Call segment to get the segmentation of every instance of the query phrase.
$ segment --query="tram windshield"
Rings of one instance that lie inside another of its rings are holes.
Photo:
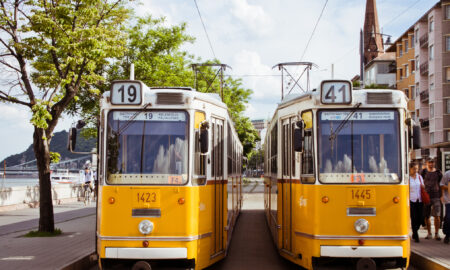
[[[345,110],[339,111],[319,111],[318,116],[319,173],[320,183],[399,183],[401,175],[400,135],[399,128],[398,111],[390,110]]]
[[[177,185],[186,183],[187,179],[188,147],[188,114],[183,111],[113,111],[108,114],[107,135],[107,183],[112,184],[172,184]]]

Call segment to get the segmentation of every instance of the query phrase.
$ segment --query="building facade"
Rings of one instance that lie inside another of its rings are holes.
[[[396,88],[396,56],[394,52],[388,52],[380,55],[368,63],[365,67],[364,86],[369,87],[372,85],[384,86],[388,88]]]
[[[408,109],[414,116],[415,112],[415,101],[414,103],[415,95],[415,58],[414,27],[411,27],[399,37],[387,51],[395,53],[396,65],[396,88],[404,92],[409,99],[408,105]]]
[[[416,89],[415,112],[415,118],[420,123],[421,129],[421,143],[425,148],[416,152],[416,157],[439,157],[438,149],[431,146],[441,143],[450,141],[450,1],[440,1],[428,11],[415,23],[414,27],[416,51],[415,52],[416,67],[415,85]]]

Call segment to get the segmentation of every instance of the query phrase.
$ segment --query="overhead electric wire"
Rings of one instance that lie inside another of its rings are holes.
[[[413,7],[422,0],[418,0],[415,2],[410,6],[404,10],[399,14],[383,25],[382,28],[396,20],[404,14],[410,9]]]
[[[309,39],[306,46],[300,59],[300,61],[302,61],[304,56],[305,55],[311,41],[315,32],[319,22],[320,22],[321,18],[326,7],[328,2],[328,0],[326,0],[326,1],[317,20],[314,27]]]
[[[207,38],[210,48],[215,59],[217,59],[217,58],[214,51],[211,41],[207,32],[207,30],[204,22],[202,17],[196,0],[194,0],[195,5],[198,12],[199,17],[201,21],[203,28]]]

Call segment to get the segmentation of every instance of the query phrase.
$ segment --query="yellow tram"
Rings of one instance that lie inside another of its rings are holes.
[[[413,136],[412,130],[417,130],[407,113],[407,99],[402,91],[374,89],[353,90],[350,81],[327,80],[322,82],[320,88],[304,94],[286,96],[278,106],[270,123],[265,140],[265,214],[275,244],[283,257],[308,269],[316,269],[324,263],[350,257],[356,263],[358,269],[373,269],[387,261],[400,267],[407,267],[409,263],[410,247],[409,228],[408,151],[410,142],[417,143],[418,137]]]
[[[139,81],[114,81],[110,90],[102,96],[99,135],[99,152],[98,177],[99,181],[97,217],[97,238],[96,247],[101,270],[113,262],[132,263],[135,269],[151,269],[151,263],[167,260],[176,260],[184,267],[191,269],[202,269],[225,257],[233,229],[242,204],[241,183],[242,153],[243,149],[229,116],[226,105],[222,102],[218,94],[201,93],[189,88],[150,88]]]

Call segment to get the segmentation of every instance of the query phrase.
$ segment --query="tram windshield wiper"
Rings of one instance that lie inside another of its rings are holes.
[[[363,103],[357,103],[350,112],[345,119],[341,121],[335,131],[333,132],[332,127],[331,125],[331,129],[329,139],[331,141],[331,145],[333,148],[334,142],[334,141],[339,133],[348,122],[353,115],[358,109],[361,105]]]
[[[134,119],[141,113],[140,109],[139,111],[136,111],[127,121],[117,132],[117,134],[118,136],[122,134],[122,132],[126,130],[129,126],[130,124],[134,122]],[[151,104],[149,103],[148,103],[144,105],[143,110],[144,110]]]

